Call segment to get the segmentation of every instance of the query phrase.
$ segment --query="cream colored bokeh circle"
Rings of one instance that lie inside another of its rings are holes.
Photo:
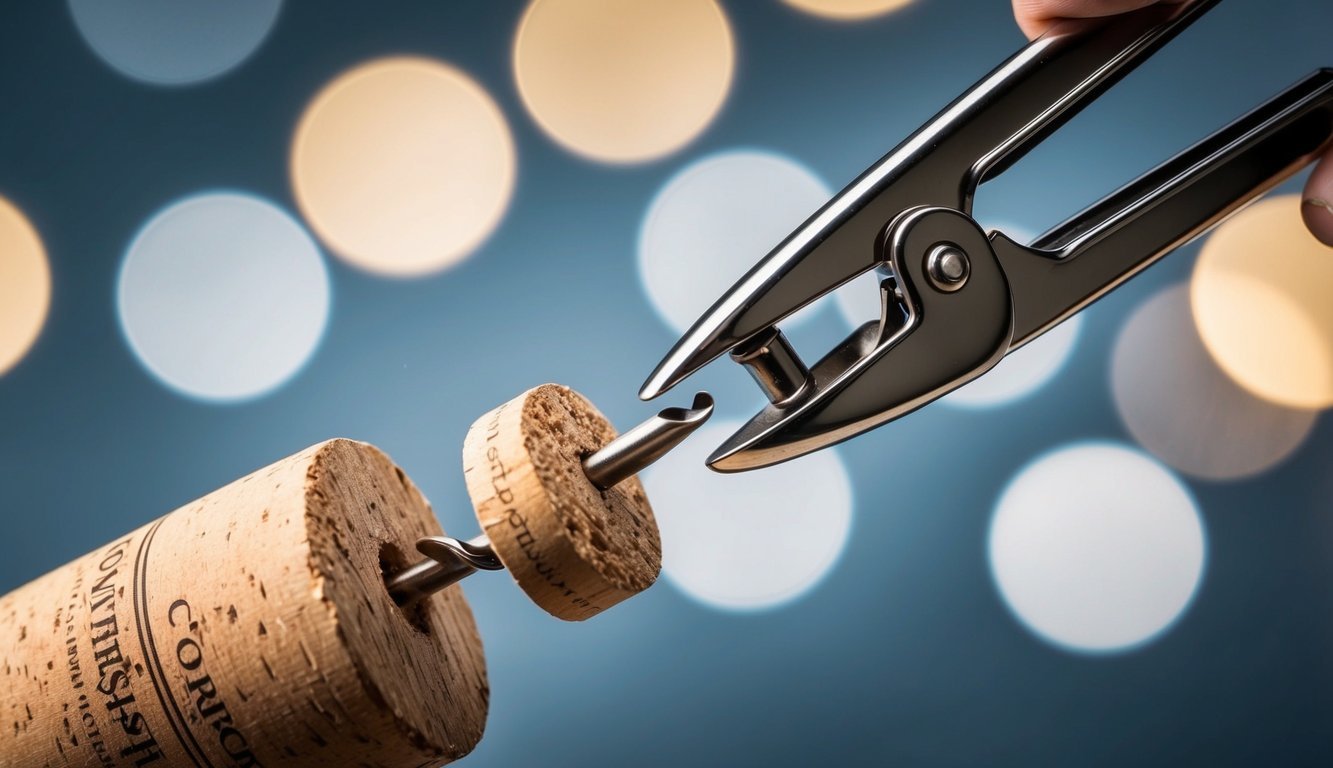
[[[48,312],[51,295],[51,277],[44,248],[37,232],[20,210],[0,196],[0,376],[11,369],[24,357],[38,337]]]
[[[391,276],[414,276],[438,271],[463,259],[489,236],[501,219],[512,195],[515,173],[515,149],[509,127],[492,97],[464,72],[432,59],[400,57],[373,61],[346,72],[323,89],[308,106],[296,130],[291,156],[291,177],[298,205],[313,229],[339,257],[366,270]]]
[[[1299,196],[1289,195],[1265,199],[1238,214],[1215,231],[1203,247],[1191,280],[1191,302],[1194,318],[1204,344],[1219,366],[1240,385],[1259,397],[1294,408],[1325,408],[1333,403],[1333,250],[1316,240],[1302,224]]]
[[[786,4],[812,14],[842,20],[859,20],[884,14],[908,5],[913,0],[783,0]]]
[[[1222,372],[1206,352],[1190,315],[1188,287],[1183,283],[1156,294],[1131,314],[1115,343],[1111,363],[1112,396],[1120,417],[1137,442],[1177,470],[1208,479],[1232,479],[1256,475],[1280,463],[1302,445],[1315,424],[1318,411],[1288,408],[1255,397]]]
[[[729,92],[734,68],[735,50],[729,22],[715,0],[532,0],[520,22],[513,46],[513,66],[521,99],[539,126],[564,148],[598,162],[625,163],[655,159],[683,147],[713,120]]]

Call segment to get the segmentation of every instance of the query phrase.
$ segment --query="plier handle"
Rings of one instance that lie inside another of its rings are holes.
[[[719,471],[740,471],[775,464],[833,444],[907,414],[986,372],[1004,357],[1229,216],[1317,157],[1333,138],[1333,70],[1323,68],[1028,244],[982,229],[970,215],[977,185],[998,175],[1219,2],[1196,0],[1181,4],[1160,4],[1108,20],[1067,22],[1021,49],[846,187],[783,241],[721,297],[675,345],[640,389],[643,400],[656,397],[725,352],[748,367],[770,402],[711,455],[707,463]],[[880,276],[881,317],[859,328],[809,368],[776,327],[785,317],[871,269]]]

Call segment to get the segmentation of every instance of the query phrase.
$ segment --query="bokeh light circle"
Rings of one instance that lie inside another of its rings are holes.
[[[492,97],[466,74],[442,62],[421,58],[403,57],[376,60],[347,71],[328,85],[308,105],[295,132],[291,156],[291,178],[298,205],[311,226],[334,253],[355,266],[386,276],[415,276],[439,271],[465,258],[491,234],[501,220],[511,198],[516,172],[515,148],[508,124]]]
[[[69,6],[76,26],[85,41],[102,60],[123,75],[139,81],[157,85],[184,85],[202,82],[221,76],[241,64],[257,50],[274,27],[282,5],[281,0],[229,0],[223,3],[212,0],[69,0]]]
[[[24,358],[39,336],[48,314],[51,296],[51,275],[44,246],[36,230],[22,212],[5,198],[0,197],[0,376],[10,370]]]
[[[1223,373],[1204,349],[1191,315],[1187,284],[1165,289],[1147,301],[1130,317],[1115,344],[1111,370],[1112,391],[1117,410],[1134,439],[1173,468],[1202,478],[1223,479],[1246,477],[1262,472],[1286,458],[1304,442],[1316,421],[1317,411],[1287,408],[1255,397]]]
[[[1222,224],[1204,243],[1191,280],[1191,302],[1194,318],[1206,349],[1229,376],[1255,395],[1289,407],[1312,409],[1333,406],[1333,300],[1329,300],[1333,277],[1333,250],[1316,240],[1303,225],[1299,196],[1287,195],[1261,200]]]
[[[720,475],[703,464],[712,448],[741,426],[739,422],[713,422],[646,471],[642,476],[662,532],[665,573],[670,582],[694,599],[717,609],[745,611],[776,607],[796,599],[814,587],[839,559],[852,526],[853,498],[849,477],[835,449],[821,451],[781,465],[740,474]]]
[[[910,4],[913,0],[782,0],[788,5],[814,15],[841,20],[852,21],[865,19],[885,14]]]
[[[219,402],[248,400],[273,390],[295,375],[313,353],[323,334],[329,312],[330,287],[324,262],[315,243],[297,221],[274,205],[252,195],[214,191],[186,198],[157,213],[140,231],[128,248],[118,279],[118,308],[122,328],[133,352],[152,374],[176,391],[192,397]]]
[[[1011,404],[1036,392],[1055,378],[1071,357],[1081,332],[1084,317],[1077,313],[1018,350],[1006,356],[991,370],[941,399],[940,403],[965,409],[984,409]],[[849,327],[856,328],[868,321],[878,319],[881,314],[879,282],[881,278],[873,271],[856,278],[834,292],[836,306]],[[1034,238],[1026,229],[1007,224],[984,227],[989,231],[998,229],[1019,242],[1027,242]]]
[[[996,506],[989,531],[990,568],[1000,593],[1014,614],[1040,638],[1068,650],[1087,652],[1121,652],[1147,643],[1165,631],[1188,607],[1202,576],[1205,559],[1204,527],[1190,493],[1165,467],[1139,451],[1109,443],[1085,443],[1054,450],[1022,469],[1003,492]]]
[[[681,148],[704,130],[720,110],[732,83],[735,54],[731,29],[724,12],[714,0],[532,0],[522,18],[514,40],[513,65],[520,98],[538,125],[561,146],[588,159],[621,164],[656,159]]]
[[[710,305],[824,203],[831,194],[825,184],[808,169],[783,155],[759,150],[733,150],[709,156],[692,164],[671,178],[651,202],[639,233],[638,263],[641,280],[652,305],[674,331],[685,332]],[[815,304],[784,322],[784,326],[803,322],[817,308]]]
[[[834,295],[835,304],[840,314],[851,329],[855,329],[870,321],[879,319],[882,313],[880,294],[880,283],[882,278],[878,272],[874,270],[862,274],[835,290]]]

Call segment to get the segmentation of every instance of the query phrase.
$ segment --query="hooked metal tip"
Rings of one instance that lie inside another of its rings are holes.
[[[489,539],[484,534],[469,541],[463,541],[446,536],[425,537],[415,542],[418,551],[427,557],[387,580],[386,585],[391,597],[399,605],[406,606],[456,583],[477,570],[501,570],[503,566],[492,550]]]
[[[707,421],[714,411],[714,400],[709,393],[701,391],[695,395],[693,402],[689,408],[669,407],[629,430],[583,460],[584,473],[594,485],[603,490],[609,489],[625,479],[636,474],[666,454]]]
[[[502,570],[503,566],[492,549],[490,541],[484,534],[469,541],[462,541],[455,538],[443,536],[425,537],[417,541],[416,548],[420,553],[437,561],[447,561],[452,558],[460,560],[467,564],[470,568],[480,570]]]

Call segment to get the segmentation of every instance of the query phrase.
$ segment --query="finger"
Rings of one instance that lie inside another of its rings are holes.
[[[1330,151],[1320,162],[1308,180],[1303,195],[1302,215],[1307,226],[1314,235],[1325,244],[1333,246],[1333,151]]]
[[[1159,0],[1012,0],[1015,17],[1020,28],[1029,39],[1034,39],[1042,34],[1058,20],[1070,18],[1088,18],[1108,16],[1139,9],[1155,3]]]

